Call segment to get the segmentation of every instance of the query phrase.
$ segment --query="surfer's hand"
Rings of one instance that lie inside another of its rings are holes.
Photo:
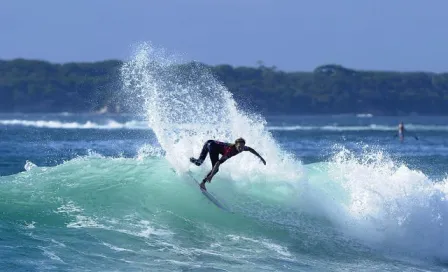
[[[262,158],[260,158],[264,165],[266,165],[266,161]]]

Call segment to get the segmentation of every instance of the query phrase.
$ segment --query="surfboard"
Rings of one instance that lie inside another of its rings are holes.
[[[203,194],[208,199],[219,208],[227,212],[233,213],[228,207],[219,201],[218,200],[215,196],[206,190],[204,190],[201,188],[200,187],[200,183],[188,170],[188,175],[194,180]]]
[[[201,191],[206,198],[214,204],[214,205],[223,210],[230,213],[233,213],[225,204],[221,202],[212,194],[206,190],[204,190],[201,188],[200,187],[200,182],[194,177],[190,171],[187,172],[187,173],[190,178],[194,181]],[[175,173],[177,173],[175,169],[171,168],[171,170]]]

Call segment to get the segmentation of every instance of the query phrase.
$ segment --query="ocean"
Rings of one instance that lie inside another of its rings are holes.
[[[298,116],[262,115],[252,108],[241,108],[224,86],[203,68],[197,67],[193,73],[185,75],[169,68],[173,60],[155,53],[149,47],[141,47],[122,67],[120,79],[124,88],[116,93],[134,106],[134,114],[76,114],[72,113],[32,114],[0,114],[0,271],[443,271],[448,270],[448,234],[444,220],[448,218],[447,182],[448,142],[448,118],[414,116],[392,117],[363,114],[323,116]],[[232,141],[240,136],[266,159],[266,166],[250,153],[245,152],[227,161],[207,188],[233,212],[222,211],[204,197],[188,172],[200,180],[211,168],[209,159],[200,168],[189,162],[189,157],[199,155],[203,143],[209,139]],[[407,131],[403,143],[395,137],[399,121],[404,122]]]

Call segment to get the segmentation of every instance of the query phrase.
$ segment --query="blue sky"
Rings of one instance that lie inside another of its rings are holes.
[[[0,59],[11,59],[17,57],[48,60],[54,62],[81,61],[94,61],[108,59],[124,59],[130,56],[132,45],[145,41],[178,53],[188,60],[195,60],[210,64],[225,64],[255,66],[258,60],[262,60],[266,65],[289,71],[309,71],[319,65],[331,63],[340,64],[350,68],[380,70],[395,70],[408,71],[412,70],[442,72],[448,70],[448,0],[264,0],[79,0],[73,1],[51,0],[2,0],[0,12]]]

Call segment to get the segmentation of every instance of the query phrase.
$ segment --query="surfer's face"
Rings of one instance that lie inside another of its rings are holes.
[[[239,152],[241,152],[242,151],[245,145],[244,143],[238,142],[238,144],[237,142],[235,146],[237,150]]]

